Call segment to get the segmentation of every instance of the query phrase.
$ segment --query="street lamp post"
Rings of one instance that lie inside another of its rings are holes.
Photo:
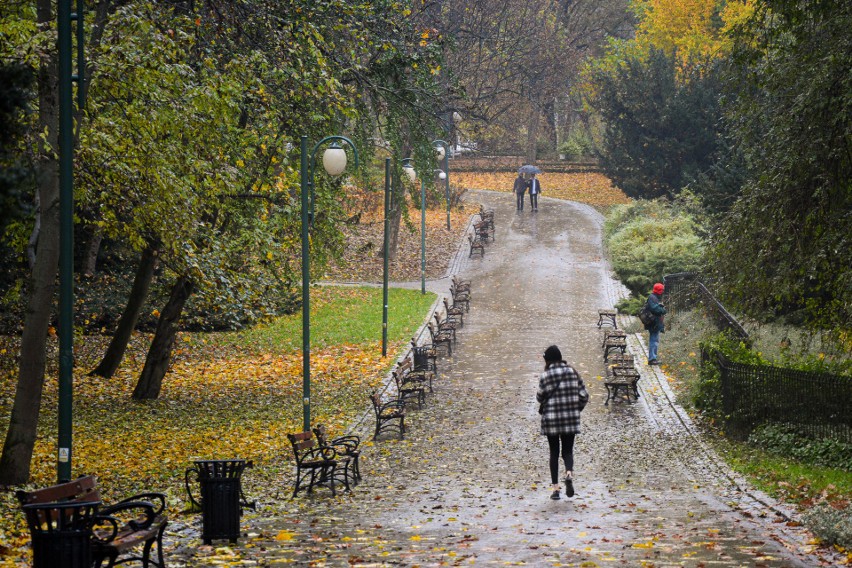
[[[82,0],[76,0],[76,12],[72,12],[72,0],[60,0],[57,4],[58,98],[59,113],[58,130],[59,184],[59,314],[59,349],[57,459],[57,482],[70,481],[72,468],[73,424],[73,369],[74,359],[73,312],[74,306],[73,283],[73,213],[74,209],[73,158],[73,81],[78,83],[78,108],[83,108],[85,67],[84,48],[84,8]],[[77,73],[73,73],[73,21],[76,21],[77,57]]]
[[[307,136],[301,136],[301,164],[300,169],[301,189],[302,291],[303,328],[302,334],[303,368],[303,431],[310,431],[310,279],[309,255],[310,251],[309,230],[313,222],[315,194],[314,189],[314,165],[317,152],[324,143],[331,142],[330,147],[326,149],[323,155],[323,167],[329,175],[335,176],[340,174],[345,170],[347,161],[345,150],[337,144],[338,140],[347,144],[353,149],[356,169],[358,165],[358,152],[351,140],[342,136],[328,136],[319,141],[309,154]]]
[[[425,187],[421,179],[420,185],[421,193],[421,294],[425,295],[426,291],[425,281],[426,267],[425,237],[426,231],[426,202]]]
[[[391,170],[391,158],[385,158],[385,165],[384,203],[383,263],[383,309],[382,332],[382,358],[386,357],[387,353],[388,311],[389,302],[388,297],[389,263],[389,222],[390,192],[391,182],[390,178]]]
[[[426,294],[425,280],[426,268],[426,225],[425,221],[426,209],[426,202],[425,187],[421,181],[421,293]],[[443,181],[447,179],[447,173],[440,169],[435,170],[439,181]]]
[[[450,210],[450,193],[449,170],[448,160],[449,150],[449,143],[440,139],[432,141],[432,146],[436,148],[436,153],[439,160],[443,160],[443,165],[442,169],[445,174],[445,193],[447,212],[447,229],[451,231]]]

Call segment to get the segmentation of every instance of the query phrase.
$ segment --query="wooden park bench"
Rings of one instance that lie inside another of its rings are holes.
[[[68,482],[33,491],[17,491],[16,496],[25,512],[33,541],[34,554],[49,556],[37,559],[40,564],[61,566],[69,562],[69,558],[56,557],[55,562],[50,559],[50,549],[57,546],[42,547],[40,542],[63,537],[59,532],[77,517],[84,520],[82,525],[78,522],[76,529],[84,529],[84,538],[88,538],[93,565],[112,567],[120,563],[139,561],[145,566],[153,565],[161,568],[165,567],[162,545],[163,533],[167,523],[165,494],[150,492],[137,494],[109,506],[102,506],[97,479],[90,474]],[[151,551],[156,546],[157,561],[151,559]],[[80,510],[89,512],[81,515]]]
[[[469,233],[467,236],[470,244],[470,248],[469,257],[472,257],[475,252],[479,253],[481,257],[484,257],[485,248],[485,244],[482,240],[478,235],[475,236]]]
[[[454,281],[450,286],[450,293],[453,299],[453,306],[464,307],[465,311],[469,311],[469,307],[471,298],[471,292],[469,284],[466,286],[463,284],[459,284],[458,287]]]
[[[459,319],[451,319],[446,316],[442,319],[437,311],[433,313],[436,329],[440,332],[447,332],[451,333],[453,343],[455,344],[457,337],[457,330],[460,326]]]
[[[293,497],[297,496],[299,492],[305,490],[309,493],[313,492],[314,487],[325,486],[329,488],[333,496],[337,494],[335,484],[340,481],[348,491],[350,487],[348,483],[350,476],[348,469],[352,460],[347,457],[340,456],[333,447],[326,445],[321,445],[312,431],[294,433],[288,433],[287,437],[291,444],[295,459],[296,467],[296,477],[294,485]]]
[[[430,334],[432,348],[436,350],[442,348],[446,350],[448,356],[452,354],[452,348],[454,333],[450,330],[445,330],[443,331],[436,328],[432,322],[429,322],[427,326]]]
[[[457,275],[453,275],[451,281],[451,286],[458,292],[465,292],[470,293],[472,284],[472,281],[468,279],[460,279]]]
[[[480,203],[480,210],[476,213],[480,218],[481,222],[484,222],[488,224],[493,231],[494,227],[494,209],[487,209]]]
[[[318,444],[322,447],[331,447],[336,451],[338,455],[350,459],[350,467],[345,471],[349,476],[348,481],[352,484],[357,483],[361,478],[359,461],[361,452],[360,447],[360,437],[356,435],[348,435],[340,436],[330,439],[327,437],[326,428],[322,425],[317,425],[312,430],[317,440]]]
[[[482,242],[487,244],[489,240],[494,241],[495,239],[495,232],[492,224],[490,224],[486,221],[481,221],[473,223],[473,227],[475,235],[479,238]]]
[[[405,359],[409,364],[398,363],[396,368],[391,372],[396,386],[398,396],[403,402],[407,404],[409,399],[414,398],[417,400],[418,408],[422,408],[425,403],[425,386],[422,381],[410,374],[411,367],[409,359]]]
[[[625,354],[627,348],[626,337],[626,333],[621,330],[613,329],[615,330],[604,330],[604,339],[602,344],[604,360],[606,363],[611,355],[616,353]]]
[[[375,440],[381,435],[385,433],[396,433],[400,440],[404,439],[405,427],[404,421],[405,417],[405,402],[400,398],[395,398],[384,401],[378,393],[372,393],[370,398],[373,405],[376,417],[376,423],[375,432],[373,438]]]
[[[611,361],[607,366],[606,371],[606,375],[604,383],[607,390],[607,398],[605,402],[605,407],[610,400],[625,400],[629,403],[632,395],[634,401],[639,398],[638,383],[640,376],[638,370],[634,366],[632,355],[620,354],[612,355]]]
[[[599,320],[596,327],[600,328],[606,325],[612,326],[612,327],[617,329],[618,327],[616,319],[618,311],[614,309],[599,309],[598,312],[599,316]]]
[[[446,297],[444,297],[443,302],[447,318],[453,321],[457,321],[459,327],[463,327],[464,323],[463,319],[466,309],[460,305],[457,306],[454,301],[453,305],[450,305]]]

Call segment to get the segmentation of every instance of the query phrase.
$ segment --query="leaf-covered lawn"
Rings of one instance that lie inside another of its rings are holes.
[[[301,313],[237,334],[180,334],[159,401],[133,402],[130,397],[144,362],[150,335],[135,334],[119,372],[111,380],[87,376],[105,350],[109,337],[96,336],[78,337],[75,349],[74,442],[73,475],[97,474],[107,503],[139,491],[158,490],[167,493],[171,516],[178,516],[188,503],[183,484],[184,472],[194,458],[246,458],[254,461],[246,493],[257,495],[261,489],[280,485],[280,477],[292,474],[291,453],[284,434],[302,429]],[[432,294],[390,289],[388,358],[381,359],[381,289],[313,287],[311,292],[312,322],[312,422],[326,424],[332,434],[340,433],[363,415],[367,393],[378,387],[435,300]],[[381,283],[383,222],[374,208],[363,212],[359,223],[345,226],[346,246],[342,260],[327,269],[325,280]],[[48,371],[29,489],[54,484],[56,479],[57,344],[55,335],[49,340]],[[427,278],[443,277],[476,204],[451,211],[451,230],[446,230],[446,210],[440,207],[427,210]],[[600,205],[626,202],[627,198],[599,174],[542,174],[545,195]],[[3,512],[0,523],[0,568],[29,563],[29,537],[11,488],[2,493]],[[412,209],[400,228],[398,256],[389,266],[391,281],[420,280],[420,211]],[[18,338],[0,337],[0,435],[5,435],[16,386]],[[453,183],[469,189],[511,190],[514,174],[457,174],[453,174]]]
[[[541,181],[542,191],[542,196],[582,202],[590,205],[603,207],[630,202],[628,197],[605,176],[599,173],[570,173],[544,172],[536,176]],[[467,189],[476,189],[511,192],[517,174],[512,172],[458,172],[452,174],[453,182]]]
[[[301,313],[297,313],[255,330],[237,334],[180,334],[171,370],[166,377],[159,400],[139,402],[129,398],[141,369],[149,337],[137,334],[120,371],[111,379],[86,376],[106,347],[107,337],[78,338],[75,369],[73,475],[96,474],[103,488],[105,503],[144,490],[165,491],[174,516],[187,506],[182,477],[194,458],[219,459],[240,457],[253,460],[252,483],[271,485],[283,467],[289,472],[291,456],[285,433],[302,430],[302,401]],[[408,343],[435,298],[433,294],[421,295],[419,291],[391,290],[389,305],[388,357],[381,358],[381,289],[312,287],[311,422],[325,424],[332,434],[341,433],[367,408],[367,394],[380,386],[397,356]],[[39,435],[33,458],[30,489],[55,483],[57,406],[56,357],[52,357],[40,418]],[[27,557],[29,539],[11,489],[2,495],[5,514],[0,519],[0,551],[4,557],[1,567]],[[16,369],[9,354],[17,351],[17,338],[4,337],[1,349],[5,349],[0,379],[0,417],[5,431],[15,391]]]
[[[336,281],[371,282],[381,282],[383,275],[383,258],[381,254],[383,249],[384,227],[383,220],[379,212],[363,213],[359,224],[346,227],[346,242],[342,260],[329,266],[325,274],[326,279]],[[475,209],[455,209],[451,210],[450,231],[446,226],[446,208],[427,208],[426,223],[426,276],[430,279],[443,277],[451,260],[458,249],[460,241],[467,226],[468,217]],[[421,279],[421,222],[419,210],[411,208],[407,222],[402,220],[399,232],[396,258],[389,261],[389,280],[394,281],[413,281]]]

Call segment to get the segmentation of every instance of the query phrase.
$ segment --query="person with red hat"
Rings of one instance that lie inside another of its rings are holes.
[[[664,333],[664,314],[666,314],[666,310],[662,302],[662,296],[664,292],[664,285],[661,283],[654,283],[652,294],[646,300],[646,307],[654,317],[652,322],[645,325],[645,329],[649,331],[648,362],[649,365],[659,365],[658,354],[659,339],[660,333]]]

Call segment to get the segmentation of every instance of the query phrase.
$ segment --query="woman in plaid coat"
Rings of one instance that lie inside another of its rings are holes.
[[[540,404],[541,424],[541,433],[547,437],[549,448],[549,462],[552,485],[551,499],[560,499],[560,489],[558,478],[560,448],[566,471],[565,479],[566,493],[568,497],[574,496],[573,477],[573,448],[575,435],[581,432],[580,423],[581,412],[588,402],[589,395],[579,374],[563,360],[559,348],[554,345],[547,348],[544,354],[545,372],[541,374],[536,398]]]

